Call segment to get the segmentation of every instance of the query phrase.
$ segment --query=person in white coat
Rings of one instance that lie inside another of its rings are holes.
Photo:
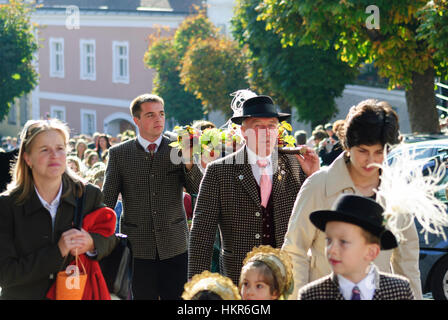
[[[384,158],[384,148],[388,145],[394,145],[400,143],[398,117],[387,102],[368,99],[351,108],[346,118],[345,127],[340,138],[345,151],[329,166],[323,168],[308,178],[300,190],[295,202],[282,248],[290,255],[293,263],[294,283],[294,291],[288,299],[297,299],[298,290],[305,285],[330,273],[331,269],[325,256],[325,249],[326,243],[325,234],[317,229],[308,219],[311,212],[319,210],[329,210],[339,195],[343,193],[350,193],[375,199],[376,195],[374,189],[379,188],[381,169],[370,164],[381,164]],[[398,248],[382,251],[374,262],[380,271],[402,275],[409,279],[415,299],[422,299],[419,265],[419,241],[415,223],[403,232],[407,241],[402,243]]]

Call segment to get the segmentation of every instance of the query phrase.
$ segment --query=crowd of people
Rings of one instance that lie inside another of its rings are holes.
[[[296,149],[279,146],[279,126],[289,119],[290,115],[278,112],[278,107],[270,97],[255,94],[247,89],[236,92],[232,105],[233,115],[225,127],[217,128],[212,122],[200,120],[171,132],[165,130],[164,99],[152,94],[141,94],[131,102],[130,111],[139,133],[129,131],[115,137],[100,133],[70,137],[68,126],[57,119],[27,121],[19,138],[16,159],[11,166],[12,180],[0,197],[0,275],[1,299],[53,299],[51,291],[58,273],[74,262],[74,257],[81,255],[93,264],[112,253],[118,241],[115,232],[126,234],[132,247],[133,264],[130,299],[140,300],[211,299],[251,300],[278,299],[421,299],[418,236],[413,222],[404,231],[406,241],[398,241],[388,227],[384,208],[378,204],[376,192],[381,182],[381,165],[390,147],[400,143],[398,116],[387,102],[368,99],[351,108],[346,118],[314,128],[309,139],[304,131],[294,132]],[[111,299],[97,273],[89,291],[101,293],[83,297]],[[75,224],[81,202],[81,215],[90,228]],[[112,216],[105,206],[116,211]]]

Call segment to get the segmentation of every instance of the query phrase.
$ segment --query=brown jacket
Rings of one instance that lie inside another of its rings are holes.
[[[152,159],[136,139],[124,142],[109,149],[109,157],[103,189],[106,205],[113,209],[116,204],[118,196],[121,192],[122,198],[123,212],[120,218],[120,231],[128,236],[132,246],[134,258],[143,259],[156,259],[156,251],[161,260],[171,258],[187,251],[188,237],[188,230],[185,211],[183,207],[183,188],[185,187],[188,193],[197,195],[202,174],[195,164],[191,170],[186,171],[184,164],[174,162],[172,158],[178,151],[169,146],[170,140],[163,136],[160,146]]]
[[[282,248],[290,255],[293,265],[294,282],[295,288],[289,299],[296,299],[299,288],[310,282],[330,274],[331,270],[330,266],[325,255],[325,233],[320,231],[310,222],[309,215],[313,211],[330,209],[338,196],[342,193],[352,193],[360,195],[351,179],[345,161],[343,152],[329,167],[323,168],[308,178],[297,197]],[[381,272],[399,274],[409,279],[416,299],[422,299],[422,293],[419,266],[419,240],[415,225],[413,224],[403,233],[407,241],[400,243],[398,247],[392,250],[382,250],[374,262]]]
[[[57,272],[65,269],[64,261],[57,244],[62,233],[72,228],[74,214],[76,203],[75,198],[72,193],[62,198],[57,211],[53,232],[51,217],[48,210],[44,208],[33,188],[29,199],[22,205],[18,206],[14,203],[15,195],[0,196],[0,275],[1,299],[44,299],[47,292],[54,280]],[[85,201],[82,214],[85,215],[99,208],[104,206],[102,193],[97,187],[90,184],[86,186]],[[97,253],[95,259],[99,260],[110,253],[116,244],[114,237],[106,238],[98,234],[91,233]],[[69,263],[72,258],[68,258],[65,264]],[[66,189],[63,185],[62,195]]]
[[[210,270],[214,242],[217,229],[219,228],[222,241],[221,258],[222,273],[233,280],[236,284],[238,283],[243,261],[247,253],[254,247],[262,244],[262,237],[263,227],[260,198],[257,187],[257,183],[253,175],[251,167],[247,160],[246,146],[238,151],[209,164],[201,185],[199,194],[195,209],[189,244],[189,278],[205,270]],[[278,158],[278,168],[274,167],[276,162],[273,154],[273,182],[271,196],[273,202],[274,228],[276,247],[281,247],[295,198],[306,177],[300,166],[296,157],[292,155],[281,154]]]

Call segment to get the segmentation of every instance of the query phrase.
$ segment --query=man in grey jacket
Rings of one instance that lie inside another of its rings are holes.
[[[161,299],[179,299],[183,291],[183,286],[187,280],[187,268],[188,258],[187,251],[188,231],[185,213],[183,206],[183,187],[190,193],[197,193],[202,176],[198,167],[191,162],[183,162],[177,163],[171,159],[171,154],[178,154],[169,146],[170,140],[162,134],[165,124],[164,102],[162,98],[147,93],[134,99],[130,107],[134,121],[140,131],[137,138],[129,140],[111,148],[109,152],[109,158],[103,190],[107,207],[114,208],[119,194],[122,194],[123,211],[120,221],[120,231],[128,235],[134,255],[134,268],[132,290],[134,299],[156,300]]]

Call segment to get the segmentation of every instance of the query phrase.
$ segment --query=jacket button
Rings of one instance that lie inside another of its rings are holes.
[[[256,217],[260,217],[260,212],[257,212],[255,213]]]
[[[258,239],[260,238],[260,234],[255,234],[255,238]]]

